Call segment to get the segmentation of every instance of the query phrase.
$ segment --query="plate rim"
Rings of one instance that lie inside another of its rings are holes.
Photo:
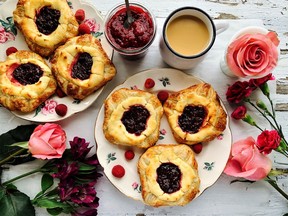
[[[128,77],[128,78],[118,85],[114,87],[104,100],[104,101],[116,90],[122,87],[128,80],[142,75],[142,73],[147,73],[153,70],[167,70],[176,71],[180,73],[184,76],[190,76],[202,82],[206,83],[204,80],[190,74],[188,74],[181,70],[173,68],[167,68],[163,67],[165,68],[153,68],[142,70]],[[230,137],[229,144],[229,154],[228,156],[225,164],[228,162],[229,156],[231,152],[232,142],[233,144],[233,138],[230,123],[230,119],[228,115],[228,111],[220,97],[219,98],[221,104],[225,111],[227,115],[226,120],[227,120],[226,127],[227,133],[228,133]],[[105,168],[99,160],[99,164],[103,167],[103,173],[108,181],[120,192],[127,197],[132,199],[136,201],[139,201],[145,204],[141,193],[141,200],[134,197],[128,195],[113,183],[108,176],[105,171]],[[98,120],[100,116],[101,112],[104,108],[104,103],[103,103],[100,108],[97,115],[94,125],[94,142],[95,140],[96,154],[98,158],[98,144],[96,136],[96,128]],[[191,200],[188,204],[190,203],[200,196],[208,189],[214,185],[219,179],[223,173],[225,167],[224,167],[220,174],[215,180],[214,182],[202,190],[202,191],[197,193],[193,200]],[[103,131],[102,127],[100,131]],[[146,149],[143,150],[146,151]]]
[[[89,104],[80,107],[76,110],[71,111],[73,112],[69,112],[64,116],[60,116],[56,115],[53,117],[47,119],[46,120],[44,116],[40,118],[35,118],[34,119],[37,108],[34,110],[28,113],[24,113],[16,110],[14,111],[8,109],[3,106],[2,107],[6,109],[13,115],[21,119],[33,122],[41,123],[48,122],[55,122],[63,120],[68,118],[87,109],[96,102],[96,101],[103,91],[105,87],[106,84],[96,90],[90,95],[87,97],[95,95],[94,98],[92,98],[88,100]],[[100,12],[95,6],[88,2],[84,2],[81,0],[68,0],[71,2],[77,5],[78,6],[84,5],[84,7],[90,7],[92,11],[93,9],[93,14],[91,14],[89,18],[97,18],[101,20],[102,30],[103,32],[104,30],[104,17]],[[15,7],[16,7],[18,0],[7,0],[0,4],[0,9],[4,8],[5,6],[9,8],[13,12],[14,8],[11,8],[11,4],[15,2]],[[106,50],[108,48],[110,55],[108,56],[111,61],[112,61],[114,54],[114,49],[110,46],[109,46],[107,41]],[[69,96],[66,96],[71,98],[68,102],[74,103],[73,102],[73,98]],[[106,41],[106,37],[102,36],[101,40]],[[51,95],[46,101],[54,97],[54,95]],[[75,12],[76,8],[71,8],[71,10]],[[17,33],[22,35],[22,34],[18,28],[16,29],[20,32]],[[59,100],[58,98],[59,102],[57,103],[61,103],[61,99]],[[25,40],[22,42],[26,44]],[[69,110],[69,104],[67,104],[68,108]],[[50,64],[49,64],[49,68],[51,69]],[[27,50],[31,50],[28,47]],[[48,63],[48,59],[45,59]],[[5,5],[9,5],[9,7],[7,6]],[[85,102],[84,100],[83,105]],[[13,14],[10,15],[13,16]]]

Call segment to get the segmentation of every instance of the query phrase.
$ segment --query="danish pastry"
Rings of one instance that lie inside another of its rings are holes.
[[[160,120],[163,114],[163,109],[161,103],[156,96],[151,93],[140,90],[133,90],[125,88],[121,88],[112,93],[106,100],[104,106],[104,116],[103,131],[106,138],[111,143],[120,145],[133,146],[141,148],[147,148],[155,144],[159,137]]]
[[[12,111],[17,110],[23,112],[29,112],[34,110],[42,103],[52,95],[56,90],[57,85],[54,77],[50,69],[43,58],[37,54],[30,51],[19,51],[9,55],[5,62],[0,62],[0,103],[5,107]]]
[[[163,206],[173,206],[178,205],[183,206],[190,202],[196,196],[199,191],[200,183],[198,172],[198,165],[193,152],[190,147],[183,144],[175,145],[177,144],[160,144],[150,148],[139,158],[138,165],[138,171],[142,188],[142,193],[143,201],[148,205],[156,207]]]
[[[77,35],[79,25],[66,0],[19,0],[17,4],[16,8],[13,13],[14,23],[20,30],[22,32],[28,46],[31,50],[39,54],[44,57],[50,56],[58,46],[65,43],[68,39]]]
[[[219,98],[212,86],[206,83],[201,83],[180,91],[174,94],[171,94],[164,105],[164,112],[167,117],[170,126],[174,137],[177,142],[185,144],[194,144],[202,142],[206,142],[212,140],[223,132],[226,127],[226,121],[227,115],[220,103]]]
[[[76,99],[83,99],[101,87],[113,78],[116,74],[116,70],[114,66],[103,49],[99,40],[88,33],[80,36],[69,39],[66,43],[58,48],[57,49],[51,61],[52,71],[54,74],[61,89],[68,95]]]

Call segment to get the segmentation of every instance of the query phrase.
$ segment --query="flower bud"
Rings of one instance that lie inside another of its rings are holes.
[[[269,87],[267,83],[265,83],[261,85],[260,88],[262,90],[263,94],[267,96],[268,98],[270,94],[270,90]]]
[[[244,118],[242,120],[253,126],[256,126],[256,123],[253,119],[249,114],[246,114]]]
[[[258,100],[256,104],[259,108],[265,111],[267,110],[267,107],[263,101],[259,100]]]

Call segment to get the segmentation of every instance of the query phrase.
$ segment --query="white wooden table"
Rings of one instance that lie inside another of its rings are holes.
[[[151,0],[142,0],[143,4],[147,5],[153,12],[157,19],[158,29],[158,34],[152,46],[147,54],[144,58],[137,61],[127,61],[115,54],[113,60],[118,72],[116,77],[106,86],[104,91],[94,104],[85,111],[59,122],[67,132],[69,141],[76,135],[84,137],[93,144],[94,140],[94,126],[98,111],[106,97],[113,88],[124,81],[128,77],[140,71],[151,68],[168,67],[161,59],[158,47],[159,36],[164,20],[170,12],[177,8],[184,6],[193,6],[201,8],[208,12],[215,19],[262,19],[265,26],[269,29],[276,31],[279,35],[281,41],[280,45],[281,53],[279,64],[274,73],[277,79],[277,94],[273,98],[276,103],[277,113],[278,119],[284,130],[284,134],[288,135],[288,96],[288,82],[287,78],[288,70],[288,9],[287,0],[185,0],[180,0],[176,1],[172,0],[159,1]],[[96,186],[100,203],[98,210],[99,215],[103,215],[107,216],[111,215],[151,215],[156,216],[169,215],[217,215],[221,216],[230,215],[271,215],[280,216],[288,212],[288,204],[286,200],[268,184],[262,181],[251,184],[249,183],[239,183],[229,184],[234,179],[223,174],[215,184],[209,188],[199,197],[185,207],[174,207],[154,208],[146,206],[141,202],[132,200],[121,193],[104,176],[100,179]],[[0,113],[0,134],[18,125],[31,123],[13,116],[9,111],[1,108]],[[105,16],[108,10],[121,1],[117,0],[84,0],[93,5]],[[288,192],[288,177],[278,180],[282,187]],[[222,89],[218,89],[222,98],[225,94],[226,86]],[[197,75],[197,71],[192,70],[188,70],[187,73]],[[82,130],[79,135],[79,128],[86,128]],[[226,40],[220,36],[218,40]],[[271,158],[277,161],[279,159],[275,157]],[[234,131],[236,135],[239,131]]]

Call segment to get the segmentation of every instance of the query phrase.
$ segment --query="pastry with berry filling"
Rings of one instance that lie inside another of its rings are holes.
[[[68,39],[77,35],[78,33],[78,23],[66,0],[19,0],[17,4],[16,8],[13,13],[13,17],[15,25],[20,29],[23,34],[27,44],[30,49],[35,52],[39,54],[43,57],[47,57],[51,55],[58,46],[65,43]]]
[[[182,90],[173,94],[170,94],[168,99],[164,105],[164,112],[167,117],[170,126],[175,139],[180,143],[193,145],[197,143],[210,141],[222,133],[226,127],[227,115],[222,106],[216,91],[212,87],[212,86],[206,83],[201,83]]]
[[[108,57],[99,40],[90,34],[87,34],[69,39],[66,43],[58,48],[57,49],[51,61],[52,70],[57,80],[58,84],[64,93],[76,99],[83,99],[104,85],[114,77],[116,73],[116,70],[113,64]]]
[[[141,148],[147,148],[153,145],[158,141],[159,133],[160,121],[163,114],[163,109],[161,103],[154,94],[140,90],[133,90],[125,88],[121,88],[112,93],[105,101],[104,106],[104,116],[103,131],[106,138],[110,143],[120,145],[133,146]]]
[[[6,61],[0,63],[0,103],[5,107],[12,111],[30,112],[34,110],[42,103],[52,95],[55,93],[57,85],[56,81],[50,69],[43,58],[37,54],[30,51],[18,51],[13,53],[8,56]]]
[[[183,206],[193,200],[199,191],[200,183],[198,172],[198,165],[193,152],[189,146],[182,144],[162,144],[151,147],[142,154],[138,162],[138,171],[142,188],[142,196],[143,200],[147,205],[155,207],[164,206]]]

